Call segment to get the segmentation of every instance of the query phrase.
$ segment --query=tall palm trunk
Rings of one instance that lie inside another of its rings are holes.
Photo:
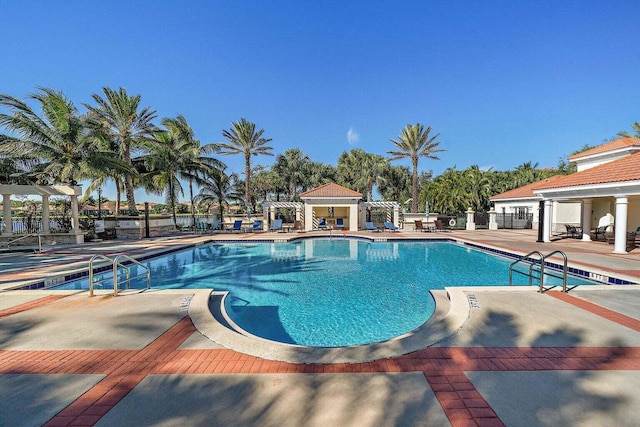
[[[412,168],[413,166],[412,175],[412,197],[411,212],[414,213],[418,212],[418,160],[417,156],[412,159]]]
[[[250,154],[245,154],[245,202],[247,210],[249,209],[250,203],[250,173],[251,169],[250,164]]]

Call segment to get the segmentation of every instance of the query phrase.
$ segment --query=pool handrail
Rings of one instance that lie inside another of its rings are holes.
[[[90,297],[94,296],[94,282],[93,278],[94,276],[93,269],[93,265],[94,261],[99,259],[101,260],[105,260],[111,264],[113,264],[113,260],[105,255],[99,254],[92,257],[89,262],[89,273],[88,277],[89,283],[89,295]],[[102,282],[106,280],[104,277],[97,282]]]
[[[511,263],[509,269],[509,286],[512,286],[512,275],[513,271],[524,275],[525,273],[514,269],[515,265],[521,262],[529,263],[529,271],[528,275],[529,279],[529,286],[532,286],[533,269],[537,261],[540,265],[539,288],[539,292],[543,294],[544,288],[544,276],[545,260],[553,255],[560,254],[563,258],[562,281],[563,279],[562,292],[567,293],[567,264],[568,260],[566,254],[560,250],[555,250],[545,255],[544,255],[538,250],[530,252],[519,259]],[[539,259],[537,260],[529,258],[533,255],[538,255]]]
[[[117,279],[118,275],[118,270],[120,266],[125,270],[125,274],[126,278],[127,288],[129,288],[131,279],[135,279],[141,277],[145,274],[147,281],[147,289],[150,289],[150,271],[149,267],[143,264],[131,257],[125,254],[120,254],[114,258],[113,263],[114,296],[117,296],[118,292],[118,286],[121,282]],[[132,264],[139,266],[144,269],[146,273],[140,274],[131,278],[130,273],[130,264]],[[122,263],[120,260],[121,258],[128,262],[129,264]]]

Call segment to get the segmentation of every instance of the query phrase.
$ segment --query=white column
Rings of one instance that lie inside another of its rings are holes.
[[[359,212],[357,203],[356,203],[349,205],[349,219],[348,230],[353,231],[357,231],[358,229],[358,218]]]
[[[401,226],[400,225],[399,207],[400,206],[396,205],[393,207],[394,225],[397,227]]]
[[[304,207],[305,211],[304,218],[304,229],[305,231],[309,231],[313,229],[313,207],[310,203],[305,203]]]
[[[474,219],[474,215],[475,213],[472,208],[469,208],[466,212],[466,230],[472,231],[476,229]]]
[[[544,211],[543,234],[543,242],[547,243],[551,242],[550,238],[551,234],[552,210],[552,200],[544,200]]]
[[[615,240],[613,253],[622,254],[627,254],[626,250],[627,246],[626,236],[627,234],[627,221],[628,201],[628,197],[616,197],[615,222]]]
[[[75,234],[76,245],[83,243],[84,238],[81,232],[79,221],[78,200],[78,195],[72,195],[71,198],[72,220],[72,228],[71,233]]]
[[[47,195],[43,195],[42,198],[42,221],[43,233],[46,234],[50,233],[50,221],[49,196]]]
[[[4,226],[3,229],[2,234],[6,236],[10,236],[13,234],[12,225],[11,211],[10,194],[3,194],[3,222]]]
[[[489,230],[496,230],[498,229],[498,225],[496,220],[496,216],[497,214],[493,206],[489,212]]]
[[[582,241],[591,241],[590,235],[591,219],[592,203],[592,199],[583,199],[582,204]]]

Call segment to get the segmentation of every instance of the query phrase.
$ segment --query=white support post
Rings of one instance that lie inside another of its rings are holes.
[[[592,199],[583,199],[582,204],[582,241],[591,241],[590,233],[591,223]]]
[[[72,230],[69,232],[75,235],[76,244],[80,244],[83,243],[84,238],[81,232],[79,221],[78,200],[78,195],[72,195],[71,198],[72,220]]]
[[[467,215],[466,222],[466,230],[470,231],[474,231],[476,228],[474,220],[474,215],[475,213],[471,207],[466,211],[466,217]]]
[[[399,211],[399,207],[398,205],[394,205],[393,210],[394,223],[395,227],[399,227],[400,225],[399,216],[400,218]]]
[[[2,228],[2,235],[6,236],[10,236],[13,234],[12,223],[11,211],[10,194],[3,194],[3,222],[4,226]]]
[[[548,199],[544,201],[544,212],[543,235],[543,242],[550,243],[552,215],[552,200]]]
[[[498,230],[498,225],[496,220],[497,216],[497,214],[493,206],[489,212],[489,230]]]
[[[627,226],[628,204],[628,197],[623,196],[621,197],[616,197],[615,222],[615,236],[614,249],[613,253],[620,254],[627,254]]]

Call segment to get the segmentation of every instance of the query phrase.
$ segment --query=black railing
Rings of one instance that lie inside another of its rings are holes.
[[[533,213],[526,214],[510,213],[497,213],[496,216],[496,221],[499,229],[531,229],[533,222]]]

